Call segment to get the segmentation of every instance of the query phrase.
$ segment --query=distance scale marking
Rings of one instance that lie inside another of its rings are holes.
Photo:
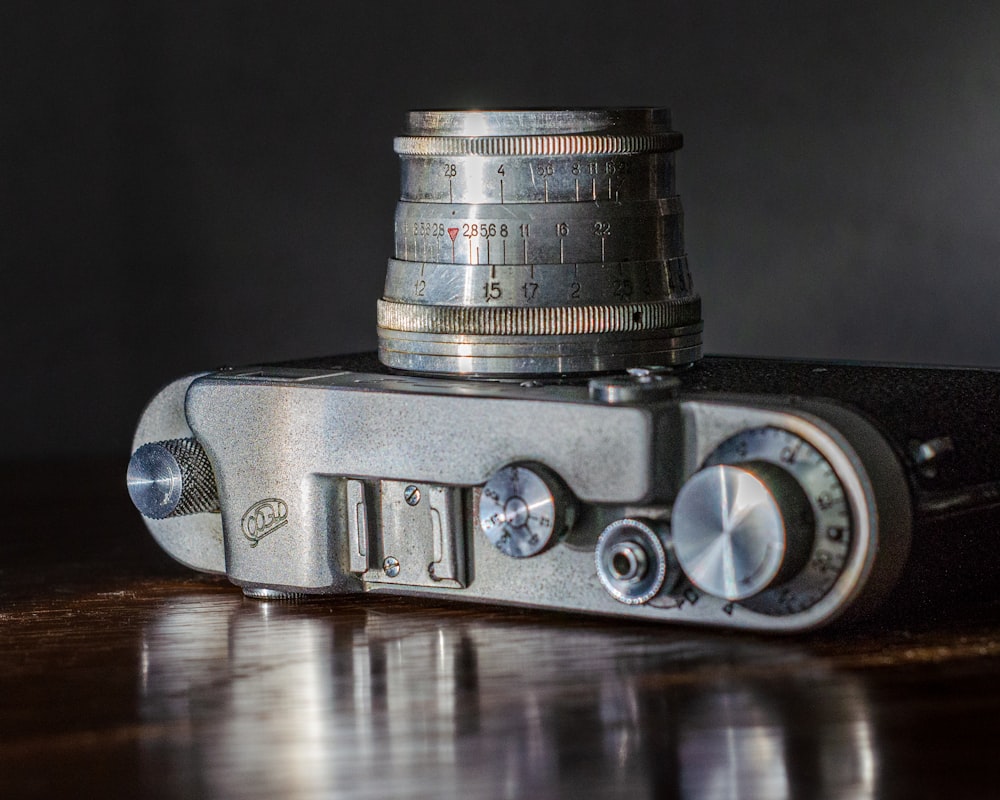
[[[389,260],[384,298],[399,302],[460,306],[497,305],[579,306],[606,303],[609,299],[620,303],[657,301],[667,298],[682,298],[691,296],[692,286],[686,258],[682,256],[668,261],[643,261],[565,264],[509,264],[459,265]]]
[[[735,603],[752,611],[773,616],[779,616],[801,612],[816,604],[832,588],[845,566],[851,549],[853,534],[853,522],[843,486],[830,463],[806,440],[787,430],[775,427],[761,427],[743,431],[726,440],[709,455],[703,467],[759,461],[779,466],[795,478],[807,497],[814,517],[814,540],[805,568],[791,580]]]
[[[585,262],[651,261],[683,255],[682,213],[679,199],[672,197],[659,200],[625,205],[606,203],[530,205],[398,203],[395,221],[395,258],[406,261],[476,265],[489,264],[532,264],[547,263],[570,264]]]
[[[474,203],[478,204],[587,202],[599,200],[626,203],[653,200],[674,195],[674,153],[664,152],[606,155],[589,155],[553,157],[503,156],[409,156],[401,159],[401,199],[405,201],[437,203]]]

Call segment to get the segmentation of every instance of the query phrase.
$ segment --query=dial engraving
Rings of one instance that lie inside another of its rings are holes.
[[[741,605],[758,612],[776,616],[800,612],[815,604],[830,590],[844,567],[851,548],[853,521],[843,485],[831,465],[816,448],[797,435],[778,427],[762,427],[741,432],[722,443],[706,460],[705,466],[745,464],[749,462],[761,462],[779,467],[791,476],[802,490],[812,512],[813,524],[813,542],[805,557],[804,565],[795,576],[741,601]]]
[[[478,514],[480,528],[492,544],[503,553],[514,558],[525,558],[539,554],[555,541],[562,526],[562,503],[557,481],[539,468],[512,465],[499,470],[484,485],[479,499]]]

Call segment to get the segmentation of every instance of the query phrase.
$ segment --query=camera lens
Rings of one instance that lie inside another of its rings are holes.
[[[682,365],[699,359],[701,350],[700,298],[694,293],[684,251],[681,204],[674,192],[674,151],[682,144],[666,109],[598,109],[411,112],[394,148],[401,159],[401,194],[395,217],[395,253],[388,266],[385,293],[378,306],[379,356],[389,366],[418,372],[481,375],[600,372],[645,364]]]

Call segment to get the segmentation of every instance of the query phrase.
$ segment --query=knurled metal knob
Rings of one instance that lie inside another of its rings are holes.
[[[732,601],[744,600],[796,574],[803,566],[813,542],[811,508],[803,490],[789,473],[772,464],[751,462],[737,465],[723,464],[702,469],[685,483],[678,495],[672,513],[671,526],[675,556],[689,580],[706,593]]]
[[[615,521],[606,527],[598,540],[595,557],[598,578],[610,595],[625,605],[637,605],[646,603],[662,591],[669,592],[676,584],[680,572],[670,546],[669,533],[663,523],[632,518],[624,518]]]
[[[134,505],[146,518],[159,519],[219,510],[219,500],[212,466],[203,448],[193,437],[148,443],[138,448],[131,457],[127,472],[127,487]]]

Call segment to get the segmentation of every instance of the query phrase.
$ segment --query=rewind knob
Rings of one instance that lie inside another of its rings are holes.
[[[132,454],[127,471],[127,489],[134,504],[143,515],[151,519],[160,519],[219,510],[219,499],[212,465],[205,451],[195,438],[167,440],[143,444]]]
[[[675,555],[684,573],[695,586],[709,594],[732,601],[749,598],[796,575],[805,566],[814,541],[815,524],[808,497],[796,479],[780,466],[762,461],[707,466],[689,479],[679,493],[674,506],[671,525]]]

